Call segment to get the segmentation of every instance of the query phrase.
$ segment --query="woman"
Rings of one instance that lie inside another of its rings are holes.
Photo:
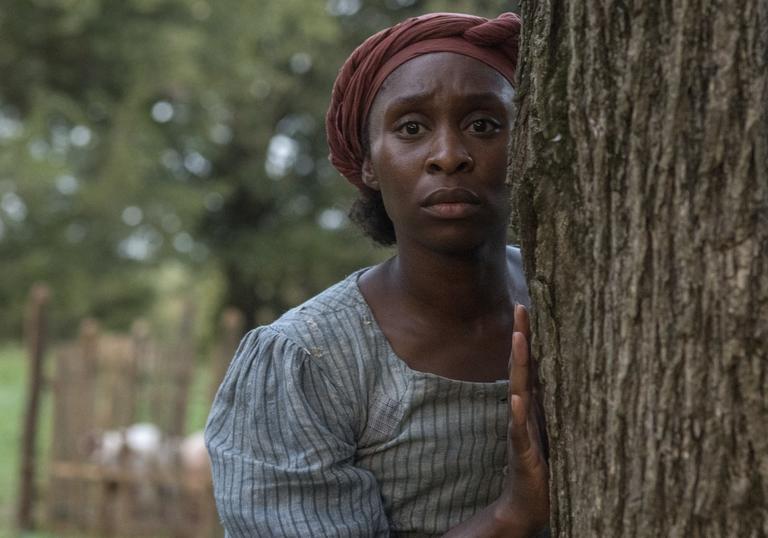
[[[529,398],[527,293],[518,250],[505,246],[510,207],[505,179],[507,149],[514,117],[513,98],[519,19],[510,13],[493,20],[457,14],[434,14],[407,20],[366,40],[343,65],[336,82],[326,122],[332,162],[361,192],[352,215],[377,242],[397,244],[397,255],[380,265],[357,272],[269,325],[250,332],[241,344],[214,403],[205,432],[213,466],[217,504],[228,536],[531,536],[546,525],[548,516],[547,473]]]

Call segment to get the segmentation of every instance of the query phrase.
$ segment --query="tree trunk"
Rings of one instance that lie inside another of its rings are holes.
[[[768,536],[768,113],[768,0],[745,0],[733,4],[712,0],[646,2],[613,0],[523,1],[524,38],[521,56],[520,109],[510,172],[519,230],[533,302],[533,354],[539,358],[549,430],[553,536],[753,537]]]

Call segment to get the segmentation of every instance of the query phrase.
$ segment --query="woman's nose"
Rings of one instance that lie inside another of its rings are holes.
[[[451,174],[459,172],[466,172],[471,171],[474,166],[474,161],[472,157],[464,144],[460,133],[458,133],[451,129],[444,129],[436,131],[430,154],[427,159],[426,163],[427,171],[431,173],[438,173]]]

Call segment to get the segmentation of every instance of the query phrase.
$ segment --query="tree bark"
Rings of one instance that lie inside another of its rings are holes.
[[[768,0],[743,0],[734,4],[713,0],[647,2],[619,0],[523,1],[524,31],[520,71],[520,107],[510,170],[517,221],[533,303],[533,353],[540,361],[551,454],[552,527],[554,536],[768,537],[768,114]]]

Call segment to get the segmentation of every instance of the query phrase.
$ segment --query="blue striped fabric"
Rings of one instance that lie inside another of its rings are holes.
[[[216,501],[228,537],[281,536],[341,536],[348,537],[387,536],[417,537],[438,535],[465,520],[496,499],[502,489],[502,469],[506,463],[507,382],[481,383],[459,381],[413,370],[394,354],[357,286],[359,271],[302,305],[290,311],[271,325],[253,330],[244,338],[217,394],[206,426],[206,441],[212,460]]]

